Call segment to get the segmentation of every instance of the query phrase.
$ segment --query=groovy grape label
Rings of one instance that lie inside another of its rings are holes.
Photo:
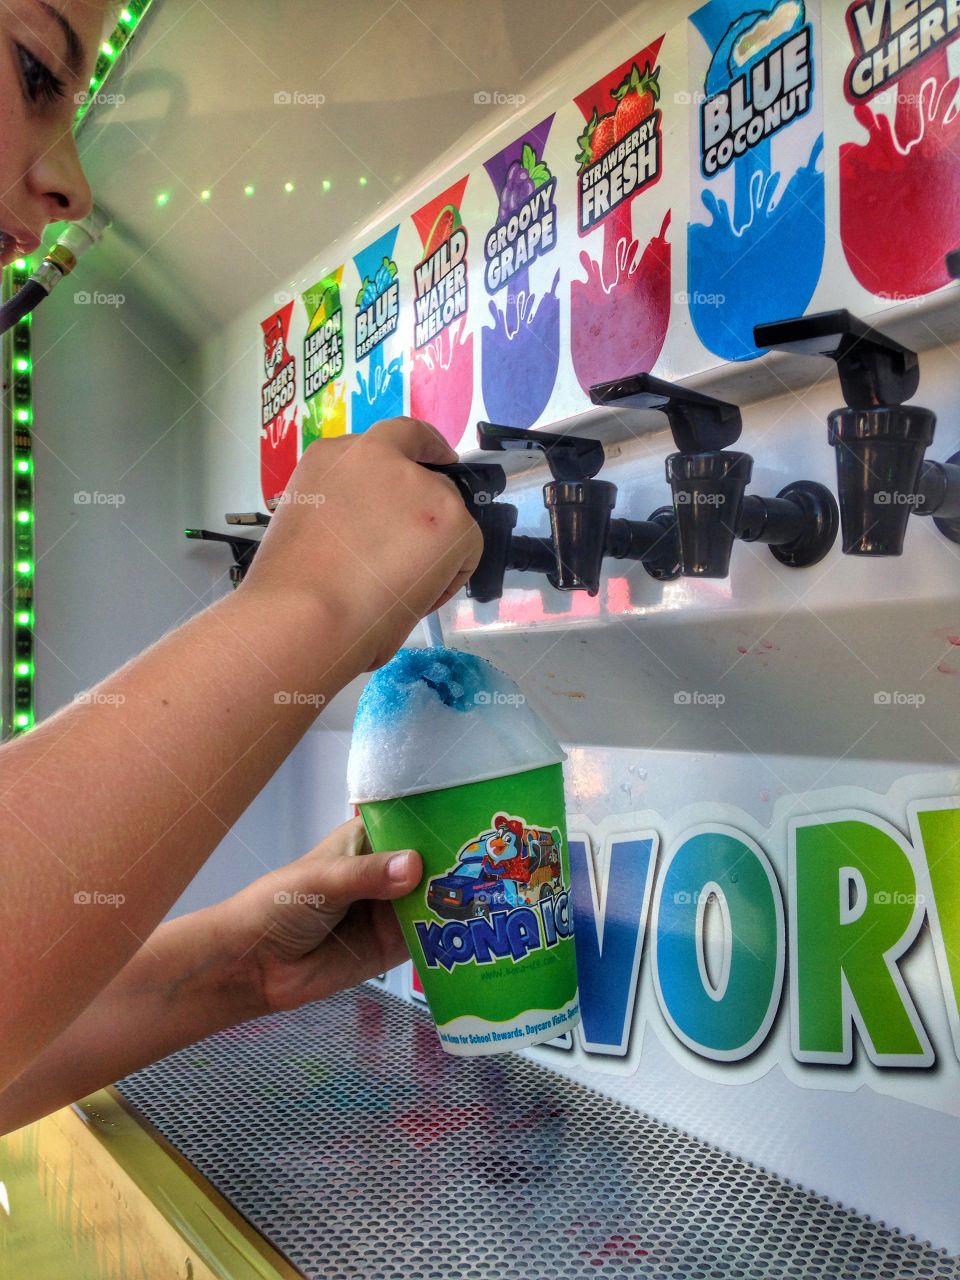
[[[799,1084],[851,1090],[867,1082],[876,1090],[960,1115],[960,857],[960,794],[943,794],[941,778],[903,780],[886,797],[850,788],[803,796],[803,809],[785,797],[772,826],[763,830],[747,815],[729,806],[698,805],[668,818],[651,813],[609,820],[598,828],[571,816],[570,854],[572,907],[582,1016],[577,1042],[594,1070],[608,1060],[618,1072],[626,1060],[637,1066],[644,1027],[649,1027],[689,1070],[729,1083],[755,1079],[777,1065]]]
[[[520,146],[520,156],[510,164],[500,193],[497,223],[487,234],[484,244],[486,289],[493,295],[531,263],[554,248],[557,242],[556,180],[528,140]]]

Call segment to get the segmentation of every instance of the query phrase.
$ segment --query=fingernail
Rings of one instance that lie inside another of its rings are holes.
[[[387,865],[387,878],[392,881],[400,882],[409,878],[410,858],[409,851],[395,854],[389,858]]]

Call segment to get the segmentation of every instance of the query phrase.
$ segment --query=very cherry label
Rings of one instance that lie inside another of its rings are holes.
[[[924,295],[950,281],[944,258],[958,242],[957,210],[960,205],[960,116],[956,106],[960,21],[960,0],[872,0],[849,5],[846,17],[851,50],[843,87],[864,135],[840,146],[840,230],[849,266],[858,281],[879,296],[895,300]]]
[[[862,101],[900,77],[928,53],[948,43],[960,29],[960,0],[946,0],[942,3],[932,3],[928,0],[866,0],[851,6],[847,13],[847,24],[854,53],[846,78],[846,91],[850,102]]]

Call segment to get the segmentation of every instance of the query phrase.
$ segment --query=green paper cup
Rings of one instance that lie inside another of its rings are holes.
[[[570,882],[562,769],[559,763],[489,779],[358,804],[374,851],[414,848],[423,856],[424,876],[417,889],[394,905],[444,1049],[453,1055],[472,1056],[503,1052],[553,1039],[580,1022],[571,907],[568,894]]]

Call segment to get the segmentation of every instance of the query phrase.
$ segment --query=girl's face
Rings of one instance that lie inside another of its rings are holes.
[[[80,94],[87,88],[100,43],[107,10],[106,0],[0,0],[0,264],[35,251],[47,223],[84,218],[90,211],[92,199],[73,140],[72,125]]]

